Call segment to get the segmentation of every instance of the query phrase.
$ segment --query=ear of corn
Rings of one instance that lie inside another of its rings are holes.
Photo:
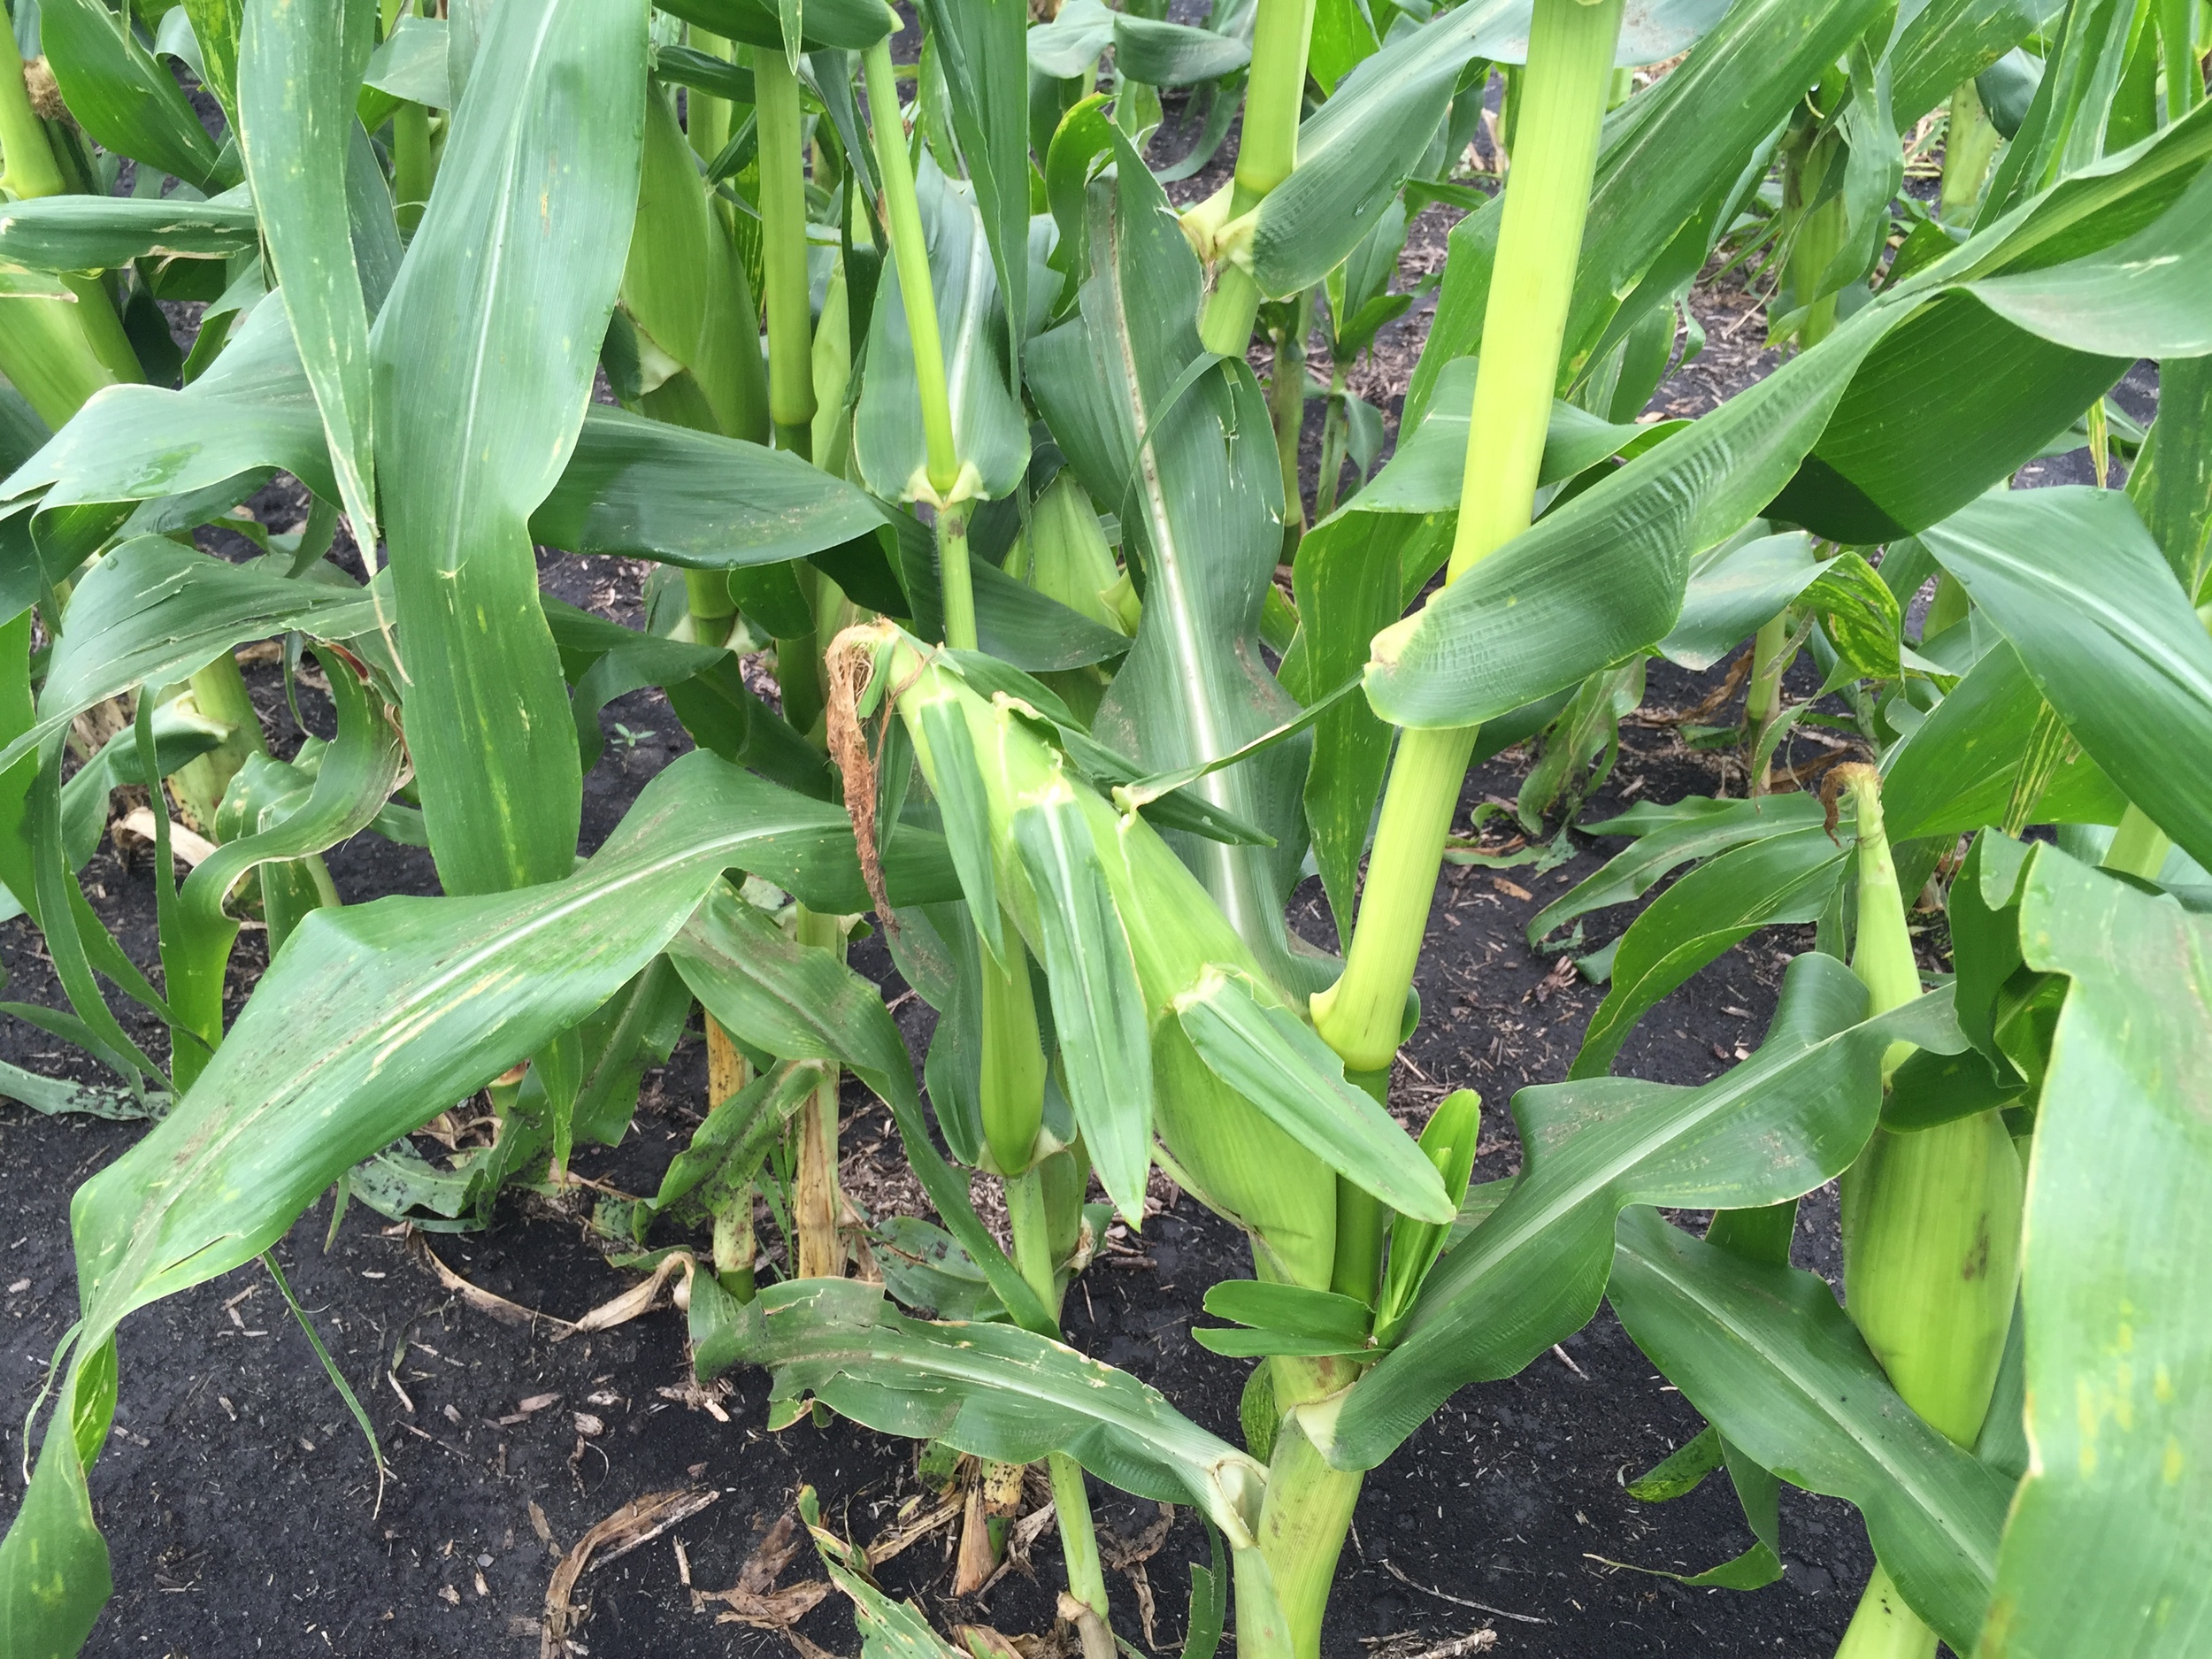
[[[2024,1194],[2021,1164],[2000,1112],[1992,1109],[1929,1129],[1901,1133],[1879,1128],[1841,1181],[1847,1310],[1898,1391],[1923,1418],[1957,1444],[1971,1446],[1981,1427],[2001,1364],[2018,1284]],[[1856,814],[1857,933],[1853,966],[1869,991],[1873,1013],[1898,1006],[1919,995],[1920,981],[1882,816],[1878,776],[1870,766],[1840,766],[1832,787],[1848,791]],[[1934,1638],[1903,1603],[1878,1566],[1839,1653],[1852,1659],[1933,1653]],[[1900,1043],[1884,1059],[1886,1077],[1911,1050]]]
[[[1148,1066],[1150,1126],[1179,1181],[1251,1233],[1261,1276],[1322,1289],[1329,1284],[1334,1255],[1336,1174],[1214,1073],[1194,1048],[1175,1013],[1176,999],[1199,984],[1213,964],[1238,970],[1266,997],[1282,1000],[1255,958],[1179,859],[1141,817],[1123,815],[1069,770],[1063,756],[1031,730],[1017,701],[1002,692],[987,700],[949,662],[885,623],[846,634],[838,649],[877,653],[875,675],[912,740],[925,775],[941,800],[966,787],[941,775],[964,761],[956,738],[941,747],[933,738],[953,718],[964,725],[988,818],[994,888],[1016,931],[1048,966],[1064,1056],[1074,1046],[1067,1019],[1083,1018],[1066,911],[1047,916],[1056,899],[1086,903],[1091,939],[1122,952],[1145,1048],[1138,1056],[1118,1048],[1123,1067]],[[1133,1220],[1141,1217],[1141,1195],[1117,1176],[1108,1185]],[[1102,1171],[1107,1162],[1087,1122],[1085,1142]],[[1096,887],[1080,887],[1077,870],[1094,870]]]

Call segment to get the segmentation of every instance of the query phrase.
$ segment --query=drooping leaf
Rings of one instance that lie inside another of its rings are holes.
[[[1655,649],[1669,660],[1699,672],[1710,668],[1779,613],[1821,575],[1821,567],[1813,557],[1810,539],[1800,531],[1770,535],[1749,534],[1724,543],[1694,560],[1688,575],[1682,610],[1672,629]]]
[[[10,203],[0,215],[0,259],[32,269],[61,272],[96,270],[124,265],[139,257],[222,259],[255,248],[257,242],[256,215],[252,204],[231,201],[188,201],[65,195]]]
[[[54,647],[35,720],[0,753],[0,771],[61,729],[79,712],[140,684],[174,684],[236,644],[296,628],[326,639],[351,639],[375,627],[371,601],[364,590],[295,580],[190,550],[165,537],[145,536],[126,542],[102,558],[79,583],[67,612],[68,626]]]
[[[1620,1217],[1609,1295],[1623,1324],[1640,1348],[1728,1439],[1793,1485],[1850,1501],[1863,1510],[1877,1554],[1909,1603],[1957,1651],[1971,1651],[1986,1601],[2011,1483],[1924,1423],[1895,1393],[1824,1281],[1810,1272],[1755,1262],[1687,1236],[1648,1209],[1635,1207]]]
[[[338,1176],[590,1015],[656,956],[726,868],[748,868],[832,909],[841,896],[818,873],[856,886],[849,824],[840,810],[781,791],[703,753],[683,757],[654,780],[599,854],[569,879],[513,894],[450,899],[396,898],[311,913],[277,958],[201,1079],[150,1133],[81,1188],[72,1210],[85,1325],[40,1463],[42,1498],[20,1515],[4,1548],[0,1619],[43,1634],[23,1652],[73,1652],[87,1599],[74,1586],[49,1611],[51,1552],[65,1548],[72,1586],[94,1583],[106,1555],[96,1533],[61,1522],[88,1510],[67,1424],[97,1376],[87,1370],[125,1316],[153,1301],[213,1279],[265,1250]]]
[[[1052,987],[1052,1008],[1066,1091],[1100,1182],[1125,1219],[1141,1225],[1151,1156],[1154,1075],[1145,999],[1126,935],[1084,817],[1073,800],[1063,797],[1023,805],[1013,816],[1011,836],[1017,857],[1035,896],[1041,956]]]
[[[1630,1204],[1733,1209],[1773,1203],[1812,1189],[1849,1164],[1874,1127],[1880,1103],[1880,1059],[1893,1039],[1944,1049],[1960,1043],[1944,992],[1869,1020],[1863,987],[1835,958],[1810,953],[1793,962],[1768,1038],[1751,1058],[1701,1088],[1604,1078],[1523,1089],[1513,1102],[1527,1155],[1524,1171],[1502,1204],[1442,1258],[1425,1283],[1399,1344],[1329,1412],[1301,1409],[1327,1457],[1340,1468],[1372,1468],[1463,1383],[1509,1377],[1590,1318],[1602,1295],[1613,1252],[1614,1219]]]
[[[2008,820],[2021,789],[2045,701],[2014,647],[2002,641],[1984,656],[1892,754],[1884,780],[1885,819],[1889,833],[1897,841],[1935,835],[1955,835]],[[2024,823],[2117,823],[2128,803],[2093,757],[2070,741],[2050,774],[2020,805]]]
[[[1532,918],[1526,931],[1532,944],[1585,913],[1638,898],[1678,866],[1721,855],[1745,843],[1765,840],[1821,822],[1824,815],[1815,796],[1794,794],[1738,801],[1691,797],[1662,808],[1639,804],[1610,819],[1582,827],[1592,835],[1634,835],[1636,842]]]
[[[776,1372],[771,1398],[781,1402],[816,1398],[841,1414],[884,1432],[937,1440],[993,1461],[1020,1464],[1064,1450],[1104,1481],[1141,1496],[1194,1504],[1240,1548],[1250,1547],[1266,1478],[1259,1463],[1185,1419],[1155,1389],[1043,1336],[1005,1325],[936,1324],[907,1318],[890,1307],[878,1286],[815,1279],[773,1286],[741,1308],[722,1296],[715,1310],[729,1321],[726,1336],[699,1352],[702,1371],[744,1359]],[[694,1301],[695,1340],[702,1316]]]
[[[39,8],[40,42],[72,118],[107,150],[156,165],[206,194],[216,194],[240,181],[235,156],[226,157],[198,117],[172,73],[139,43],[127,13],[118,14],[101,0],[50,0]]]
[[[1765,926],[1815,921],[1832,902],[1848,856],[1816,818],[1809,825],[1801,813],[1773,816],[1768,833],[1724,851],[1671,887],[1633,920],[1614,952],[1609,992],[1590,1022],[1570,1072],[1572,1077],[1599,1077],[1609,1071],[1621,1045],[1638,1022],[1663,997],[1707,964]]]
[[[248,872],[269,860],[296,858],[322,851],[358,833],[373,823],[400,780],[405,752],[399,733],[381,705],[349,664],[333,652],[325,667],[338,718],[338,738],[325,749],[312,785],[280,814],[259,814],[250,833],[227,841],[195,869],[180,895],[181,926],[178,950],[164,953],[170,998],[180,1017],[212,1050],[220,1044],[224,974],[240,924],[224,908],[227,896]],[[200,1063],[181,1064],[188,1047],[180,1046],[175,1060],[178,1087],[185,1089],[197,1074]]]
[[[1263,1002],[1242,979],[1215,968],[1177,1001],[1177,1017],[1197,1053],[1213,1072],[1348,1180],[1399,1213],[1440,1226],[1449,1223],[1457,1212],[1434,1167],[1417,1145],[1371,1097],[1345,1079],[1342,1063],[1311,1028],[1286,1010]]]

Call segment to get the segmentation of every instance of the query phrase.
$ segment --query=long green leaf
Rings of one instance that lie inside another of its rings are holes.
[[[358,546],[373,550],[378,541],[368,306],[356,260],[346,183],[357,125],[353,111],[371,46],[371,10],[358,4],[304,4],[298,0],[251,0],[238,40],[237,128],[253,196],[298,349],[327,434],[329,460]]]
[[[2014,648],[2002,641],[1987,652],[1888,758],[1883,786],[1886,826],[1893,841],[1963,833],[2009,820],[2017,794],[2033,780],[2023,776],[2047,703]],[[2128,802],[2093,757],[2070,742],[2047,780],[2023,803],[2023,823],[2118,823]]]
[[[107,149],[158,167],[207,194],[214,194],[240,181],[235,158],[223,154],[168,70],[141,45],[132,31],[130,14],[113,12],[101,0],[47,0],[39,9],[40,41],[71,115],[85,132]]]
[[[0,215],[0,259],[34,269],[63,272],[93,270],[123,265],[136,258],[223,258],[255,249],[258,236],[254,205],[233,201],[178,201],[65,195],[10,203]]]
[[[2173,758],[2212,744],[2212,642],[2167,563],[2123,493],[2070,488],[2003,494],[1978,502],[1924,534],[1924,542],[2009,640],[2036,687],[2111,782],[2201,864],[2212,859],[2212,779]]]
[[[0,1620],[49,1633],[27,1652],[73,1652],[85,1630],[70,1623],[85,1601],[73,1589],[60,1612],[41,1611],[42,1561],[67,1548],[70,1580],[82,1586],[106,1563],[104,1545],[42,1519],[82,1509],[83,1479],[66,1427],[96,1379],[87,1369],[125,1316],[152,1301],[211,1279],[267,1248],[340,1174],[583,1020],[652,960],[726,867],[752,869],[806,898],[837,900],[811,878],[826,858],[852,863],[849,827],[841,810],[788,794],[701,753],[682,757],[652,781],[602,850],[571,879],[513,894],[457,899],[396,898],[310,914],[286,945],[200,1080],[157,1128],[80,1190],[73,1207],[84,1329],[39,1466],[40,1502],[27,1506],[0,1551]]]
[[[2208,1063],[2208,927],[2170,899],[2142,894],[2045,848],[2035,852],[2021,893],[2020,939],[2031,965],[2072,979],[2053,1045],[2028,1179],[2024,1295],[2028,1433],[2034,1455],[1998,1557],[1996,1595],[1979,1653],[1990,1659],[2046,1659],[2092,1650],[2143,1659],[2195,1652],[2212,1624],[2212,1553],[2198,1519],[2212,1499],[2212,1460],[2206,1454],[2212,1356],[2204,1338],[2212,1253],[2202,1194],[2212,1175],[2212,1136],[2195,1089]]]
[[[1253,1544],[1266,1473],[1253,1459],[1188,1422],[1156,1391],[1048,1337],[1004,1325],[935,1324],[904,1317],[889,1306],[879,1287],[852,1281],[815,1279],[769,1286],[749,1305],[720,1304],[735,1325],[713,1359],[742,1359],[775,1371],[772,1399],[780,1402],[817,1398],[839,1413],[881,1432],[937,1440],[997,1462],[1026,1463],[1054,1451],[1069,1452],[1100,1479],[1139,1495],[1195,1505],[1240,1548]]]
[[[1422,1150],[1371,1096],[1345,1079],[1342,1064],[1307,1024],[1286,1009],[1263,1002],[1240,976],[1215,968],[1177,1001],[1176,1013],[1185,1033],[1210,1070],[1348,1180],[1398,1212],[1439,1226],[1450,1223],[1457,1212],[1434,1166]]]
[[[0,753],[2,772],[86,709],[141,684],[173,684],[238,643],[296,628],[326,639],[349,639],[374,629],[373,610],[365,591],[294,580],[188,549],[165,537],[146,536],[129,541],[102,558],[81,580],[67,612],[68,627],[55,645],[34,722]]]
[[[1970,1651],[1986,1602],[2011,1482],[1927,1426],[1897,1395],[1824,1280],[1810,1273],[1748,1260],[1673,1229],[1652,1210],[1637,1208],[1620,1217],[1609,1296],[1622,1322],[1642,1349],[1733,1445],[1797,1486],[1851,1501],[1863,1510],[1877,1553],[1911,1606],[1958,1652]]]
[[[378,452],[403,487],[386,493],[387,530],[408,674],[410,737],[431,845],[449,891],[478,894],[559,878],[572,866],[580,816],[580,780],[557,654],[540,606],[528,518],[557,480],[580,426],[627,247],[606,227],[628,221],[637,196],[644,110],[647,7],[639,0],[549,0],[544,7],[495,7],[445,148],[439,181],[373,336]]]
[[[1721,954],[1766,926],[1815,921],[1833,902],[1847,856],[1824,826],[1801,815],[1775,813],[1768,819],[1765,833],[1727,849],[1677,883],[1635,918],[1615,949],[1609,994],[1590,1020],[1570,1073],[1578,1078],[1604,1076],[1634,1025],[1663,997]]]
[[[1703,1087],[1687,1088],[1616,1078],[1525,1088],[1513,1100],[1527,1160],[1508,1198],[1439,1263],[1424,1286],[1401,1342],[1334,1407],[1301,1409],[1331,1463],[1343,1468],[1377,1465],[1461,1385],[1510,1376],[1590,1318],[1605,1290],[1617,1216],[1631,1203],[1698,1209],[1760,1207],[1808,1192],[1848,1166],[1874,1127],[1880,1105],[1880,1058],[1895,1039],[1947,1050],[1961,1043],[1943,992],[1869,1020],[1863,987],[1835,958],[1809,953],[1793,963],[1768,1038],[1753,1057]]]
[[[1041,956],[1052,990],[1052,1009],[1066,1091],[1102,1186],[1131,1225],[1141,1226],[1151,1156],[1154,1076],[1144,991],[1088,826],[1071,795],[1024,805],[1012,818],[1012,844],[1035,898]]]
[[[1822,821],[1823,813],[1816,798],[1801,793],[1740,801],[1690,797],[1665,807],[1636,806],[1613,818],[1582,827],[1592,835],[1635,835],[1636,842],[1532,917],[1526,930],[1531,944],[1591,910],[1632,901],[1676,867]]]

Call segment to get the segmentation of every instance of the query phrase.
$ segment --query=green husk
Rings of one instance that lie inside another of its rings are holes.
[[[833,648],[833,681],[872,672],[913,740],[925,775],[936,788],[938,763],[921,710],[932,703],[950,707],[965,721],[988,803],[995,881],[1007,916],[1033,953],[1043,950],[1038,902],[1014,840],[1014,817],[1023,807],[1052,800],[1071,802],[1099,858],[1110,898],[1125,930],[1145,1005],[1154,1079],[1154,1131],[1185,1187],[1250,1233],[1260,1276],[1317,1288],[1329,1286],[1335,1255],[1336,1174],[1210,1071],[1185,1036],[1172,1004],[1214,965],[1240,971],[1265,995],[1289,1002],[1172,849],[1141,817],[1123,815],[1064,766],[1062,757],[1024,722],[1025,705],[1002,693],[987,700],[962,678],[957,664],[886,622],[850,630]],[[858,798],[849,770],[847,799]]]
[[[1931,1425],[1961,1446],[1973,1445],[1989,1408],[2012,1316],[2019,1277],[2024,1194],[2023,1169],[2000,1112],[1993,1109],[1924,1130],[1902,1133],[1879,1128],[1841,1180],[1847,1310],[1901,1395]],[[1869,765],[1837,767],[1829,787],[1849,793],[1855,812],[1857,843],[1857,933],[1853,967],[1869,990],[1871,1014],[1887,1011],[1919,995],[1920,981],[1881,812],[1878,774]],[[1933,1653],[1934,1637],[1902,1601],[1878,1565],[1839,1653],[1854,1659]],[[1900,1043],[1885,1058],[1886,1077],[1911,1052]]]

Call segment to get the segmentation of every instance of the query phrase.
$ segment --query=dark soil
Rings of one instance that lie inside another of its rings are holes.
[[[806,1483],[836,1526],[864,1541],[884,1535],[919,1491],[912,1445],[842,1425],[764,1432],[765,1378],[746,1371],[706,1395],[688,1386],[681,1325],[672,1312],[572,1340],[488,1317],[442,1290],[406,1233],[356,1204],[326,1245],[326,1199],[276,1249],[285,1272],[373,1419],[390,1468],[380,1491],[365,1443],[259,1266],[156,1304],[124,1326],[117,1428],[91,1480],[118,1586],[87,1652],[216,1659],[265,1653],[398,1655],[534,1652],[554,1560],[596,1522],[641,1494],[695,1487],[718,1500],[666,1535],[583,1577],[577,1596],[591,1609],[571,1652],[673,1658],[785,1651],[780,1636],[716,1618],[720,1591]],[[1365,1486],[1323,1638],[1328,1659],[1394,1659],[1491,1625],[1501,1654],[1597,1659],[1832,1651],[1871,1563],[1862,1524],[1847,1504],[1790,1492],[1782,1504],[1786,1581],[1754,1594],[1686,1588],[1649,1571],[1698,1572],[1751,1543],[1724,1479],[1663,1507],[1631,1500],[1622,1485],[1697,1432],[1701,1422],[1604,1312],[1514,1380],[1464,1389]],[[1619,846],[1576,834],[1573,857],[1549,872],[1448,867],[1439,885],[1419,984],[1427,1016],[1394,1077],[1392,1107],[1415,1125],[1448,1088],[1473,1086],[1486,1097],[1479,1179],[1510,1173],[1520,1156],[1507,1103],[1519,1087],[1562,1079],[1600,993],[1524,941],[1526,918]],[[1201,1350],[1187,1334],[1209,1285],[1250,1271],[1242,1240],[1187,1196],[1167,1205],[1128,1255],[1104,1256],[1069,1294],[1067,1340],[1158,1386],[1197,1422],[1233,1440],[1246,1365]],[[20,1495],[24,1417],[77,1303],[66,1217],[71,1191],[133,1143],[141,1127],[0,1107],[0,1189],[18,1237],[0,1240],[0,1302],[17,1333],[0,1371],[6,1509]],[[1732,951],[1664,1002],[1626,1043],[1618,1069],[1667,1082],[1703,1082],[1758,1041],[1789,954],[1809,946],[1809,930],[1779,930]],[[605,1263],[577,1214],[527,1196],[503,1201],[490,1232],[428,1240],[452,1271],[524,1307],[570,1320],[635,1282]],[[1580,817],[1592,823],[1627,803],[1743,788],[1717,756],[1686,749],[1657,711],[1694,706],[1712,683],[1655,663],[1643,721],[1626,726],[1619,766]],[[1053,1535],[979,1600],[952,1602],[949,1528],[885,1564],[882,1579],[938,1622],[1046,1632],[1061,1577]],[[704,1049],[693,1033],[646,1083],[634,1130],[620,1148],[579,1152],[578,1172],[620,1191],[650,1191],[704,1107]],[[585,846],[602,840],[645,780],[688,745],[664,700],[649,690],[608,707],[609,749],[586,784]],[[1734,287],[1698,299],[1709,341],[1701,360],[1661,388],[1655,411],[1697,413],[1770,368],[1757,298]],[[1186,1632],[1187,1563],[1205,1560],[1203,1529],[1186,1512],[1138,1573],[1157,1610],[1148,1629],[1135,1576],[1113,1577],[1117,1628],[1143,1652],[1174,1651]],[[919,1208],[881,1108],[848,1087],[848,1183],[874,1205]],[[107,844],[84,872],[87,893],[135,958],[154,958],[149,854],[121,857]],[[368,836],[328,856],[348,897],[436,891],[428,856]],[[547,586],[566,599],[634,621],[640,565],[555,557]],[[1427,304],[1395,325],[1354,382],[1394,420],[1427,325]],[[11,997],[62,1003],[37,934],[21,919],[0,926]],[[50,1074],[91,1078],[89,1064],[15,1021],[0,1027],[0,1056]],[[1798,1263],[1839,1274],[1833,1192],[1803,1205]],[[1513,796],[1527,757],[1510,751],[1470,776],[1461,811]],[[835,1654],[856,1647],[849,1607],[833,1596],[799,1628]],[[297,743],[273,667],[249,674],[276,749]],[[1432,207],[1413,226],[1408,267],[1438,268],[1451,214]],[[1155,1509],[1093,1486],[1102,1528],[1133,1539]],[[1293,906],[1302,933],[1331,943],[1326,909],[1311,882]],[[895,1000],[906,988],[873,940],[853,960]],[[261,934],[245,933],[234,962],[239,995],[265,963]],[[898,1016],[918,1057],[933,1015],[907,996]],[[1587,949],[1626,925],[1625,909],[1588,918]],[[2087,473],[2079,454],[2041,467],[2040,482]],[[1220,162],[1176,193],[1193,200],[1219,183]],[[328,704],[304,692],[308,723],[327,732]],[[821,1576],[803,1549],[784,1580]],[[1315,403],[1307,435],[1310,483],[1321,409]]]
[[[326,1199],[277,1250],[290,1282],[373,1418],[391,1468],[381,1495],[364,1442],[265,1272],[253,1267],[152,1307],[124,1327],[118,1428],[93,1476],[94,1502],[114,1555],[118,1590],[87,1652],[212,1658],[260,1652],[419,1655],[528,1649],[557,1554],[533,1528],[534,1503],[560,1550],[630,1498],[670,1488],[712,1488],[720,1500],[669,1535],[585,1577],[583,1651],[675,1656],[778,1650],[780,1638],[716,1619],[685,1587],[721,1590],[803,1482],[856,1538],[879,1537],[918,1491],[911,1445],[842,1425],[764,1432],[765,1378],[741,1372],[713,1417],[688,1389],[680,1323],[671,1312],[571,1341],[488,1318],[444,1294],[401,1232],[356,1204],[326,1250]],[[1755,1596],[1691,1589],[1609,1563],[1695,1572],[1750,1543],[1724,1479],[1665,1507],[1636,1503],[1621,1486],[1695,1432],[1700,1422],[1605,1314],[1514,1381],[1465,1390],[1366,1485],[1324,1640],[1330,1658],[1420,1648],[1494,1624],[1502,1651],[1541,1655],[1748,1654],[1832,1647],[1870,1563],[1861,1524],[1845,1504],[1793,1494],[1784,1505],[1787,1580]],[[1518,1166],[1507,1101],[1517,1087],[1561,1078],[1600,988],[1555,977],[1520,930],[1544,897],[1595,868],[1606,843],[1592,842],[1548,874],[1454,868],[1440,881],[1420,988],[1430,1015],[1398,1070],[1392,1104],[1416,1125],[1448,1087],[1475,1086],[1486,1099],[1480,1179]],[[1159,1386],[1199,1423],[1233,1440],[1245,1366],[1199,1349],[1187,1334],[1208,1285],[1250,1271],[1235,1233],[1185,1197],[1154,1219],[1135,1256],[1106,1256],[1070,1294],[1068,1340]],[[18,1221],[5,1244],[6,1315],[19,1322],[0,1404],[15,1487],[23,1418],[76,1300],[65,1224],[69,1192],[133,1142],[138,1127],[0,1108],[0,1186]],[[428,1240],[454,1271],[523,1306],[570,1320],[635,1281],[605,1264],[577,1215],[529,1196],[504,1202],[490,1233]],[[1624,1068],[1686,1083],[1713,1076],[1763,1029],[1786,952],[1770,937],[1732,954],[1674,996],[1630,1042]],[[1043,1632],[1060,1581],[1052,1536],[979,1603],[950,1603],[949,1528],[886,1565],[884,1581],[940,1618]],[[690,1036],[647,1084],[634,1130],[621,1148],[579,1155],[579,1172],[623,1191],[649,1191],[704,1104],[703,1048]],[[588,840],[602,837],[643,779],[684,744],[666,706],[649,692],[607,712],[650,740],[610,746],[587,795]],[[1128,1578],[1112,1585],[1121,1633],[1151,1652],[1180,1643],[1190,1561],[1205,1561],[1203,1530],[1186,1514],[1144,1570],[1158,1613],[1148,1635]],[[1714,764],[1658,728],[1630,727],[1622,765],[1586,818],[1608,817],[1626,789],[1655,800],[1715,788]],[[843,1133],[852,1184],[879,1205],[906,1192],[886,1114],[850,1089]],[[332,856],[333,874],[349,895],[431,890],[427,856],[368,838]],[[135,954],[152,954],[146,856],[127,870],[106,850],[87,873],[96,901]],[[59,1001],[34,933],[20,919],[0,929],[13,995]],[[50,1071],[76,1071],[70,1057],[12,1022],[0,1035],[5,1057]],[[626,573],[570,559],[549,572],[549,586],[579,602]],[[1801,1262],[1834,1270],[1833,1202],[1808,1203]],[[833,1598],[801,1628],[834,1653],[854,1648],[849,1609]],[[1517,765],[1502,757],[1471,776],[1463,810],[1517,788]],[[1100,1489],[1101,1525],[1133,1538],[1155,1511]],[[894,998],[905,987],[872,940],[854,958]],[[1302,893],[1294,919],[1325,943],[1327,914],[1317,891]],[[1651,702],[1691,703],[1700,686],[1662,668]],[[899,1011],[918,1056],[933,1015],[912,998]],[[268,671],[253,675],[274,728],[277,688]],[[241,978],[260,966],[245,935]],[[786,1578],[819,1576],[803,1554]]]

